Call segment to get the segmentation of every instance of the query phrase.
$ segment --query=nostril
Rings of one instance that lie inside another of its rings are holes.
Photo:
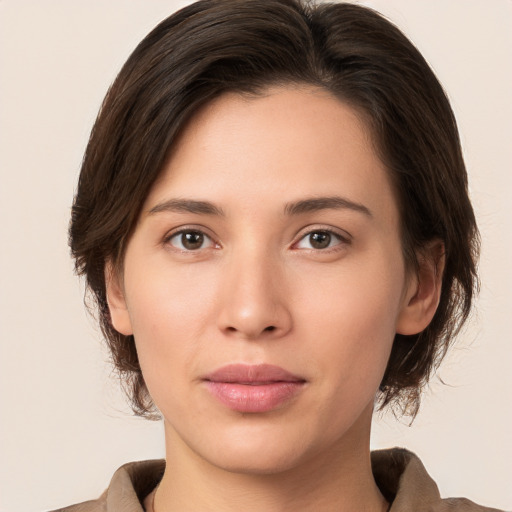
[[[225,334],[238,335],[244,338],[251,339],[256,339],[260,336],[268,335],[272,334],[273,336],[280,332],[280,328],[276,325],[269,325],[263,328],[261,326],[241,325],[240,326],[234,325],[228,325],[223,328]]]

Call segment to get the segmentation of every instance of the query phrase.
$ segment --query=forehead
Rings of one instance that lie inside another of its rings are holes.
[[[343,195],[356,202],[369,202],[377,206],[389,207],[391,191],[387,171],[375,152],[369,129],[358,112],[323,89],[303,86],[271,87],[259,95],[244,95],[237,93],[226,93],[201,108],[184,127],[170,154],[167,164],[148,197],[145,208],[150,208],[170,195],[174,197],[190,197],[192,193],[195,198],[220,201],[241,200],[248,206],[259,207],[263,197],[268,204],[310,196]]]

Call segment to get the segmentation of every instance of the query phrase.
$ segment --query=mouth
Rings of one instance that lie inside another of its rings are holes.
[[[252,365],[234,364],[225,366],[206,376],[203,380],[209,392],[225,406],[237,412],[250,413],[261,413],[279,409],[290,403],[303,390],[306,380],[289,372],[278,366],[264,364],[260,365]]]

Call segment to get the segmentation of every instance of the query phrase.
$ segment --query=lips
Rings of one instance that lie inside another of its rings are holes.
[[[222,367],[205,377],[204,380],[207,390],[224,405],[235,411],[247,413],[257,413],[268,412],[285,406],[301,392],[306,382],[304,378],[294,375],[280,367],[266,364],[258,365],[250,365],[236,364]]]

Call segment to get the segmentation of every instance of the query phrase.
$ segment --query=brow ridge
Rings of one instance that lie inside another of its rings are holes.
[[[222,209],[208,201],[174,198],[176,199],[169,199],[158,204],[149,210],[149,215],[164,212],[180,212],[205,215],[210,215],[223,216],[225,215]]]
[[[285,214],[290,215],[296,215],[328,209],[347,209],[362,213],[367,216],[373,217],[373,215],[369,208],[364,205],[339,196],[329,196],[325,197],[316,197],[308,198],[285,204]]]
[[[359,212],[371,217],[373,216],[371,212],[367,207],[363,205],[339,196],[328,196],[324,197],[317,197],[307,198],[285,204],[284,213],[291,216],[328,209],[347,209]],[[150,215],[162,212],[180,212],[204,215],[226,216],[221,208],[208,201],[174,198],[162,202],[156,205],[149,210]]]

